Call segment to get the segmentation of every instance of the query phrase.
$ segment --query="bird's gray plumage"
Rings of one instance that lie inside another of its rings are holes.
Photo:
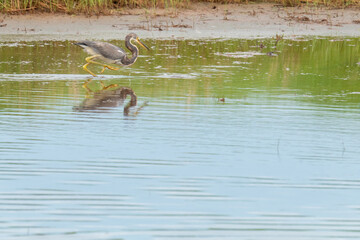
[[[98,58],[106,62],[111,63],[121,62],[126,55],[125,51],[121,48],[109,43],[105,42],[100,42],[84,40],[85,41],[78,42],[74,44],[77,45],[83,48],[88,54],[93,55],[99,55],[99,57]]]

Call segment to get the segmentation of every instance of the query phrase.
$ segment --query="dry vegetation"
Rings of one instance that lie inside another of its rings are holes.
[[[27,12],[60,12],[73,14],[74,13],[99,14],[110,14],[115,12],[119,9],[124,7],[131,8],[165,8],[174,7],[178,8],[190,6],[192,2],[206,2],[228,4],[235,3],[268,2],[277,3],[286,6],[298,6],[303,5],[336,7],[337,8],[343,8],[351,6],[355,6],[360,7],[360,0],[0,0],[0,11],[3,12],[17,14]]]

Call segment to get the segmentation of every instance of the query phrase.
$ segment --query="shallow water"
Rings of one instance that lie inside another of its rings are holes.
[[[112,239],[267,239],[360,239],[360,147],[360,93],[359,38],[280,40],[276,47],[273,39],[210,41],[166,41],[144,40],[152,48],[152,52],[141,51],[141,56],[133,66],[117,71],[108,71],[88,84],[93,91],[100,91],[100,79],[106,85],[115,84],[132,88],[138,96],[138,105],[130,108],[128,115],[123,112],[129,98],[123,105],[86,111],[75,111],[85,99],[93,97],[81,86],[89,77],[81,68],[86,54],[69,42],[46,42],[0,43],[0,238],[9,240],[32,239]],[[121,46],[123,41],[112,41]],[[93,66],[94,71],[102,70]]]

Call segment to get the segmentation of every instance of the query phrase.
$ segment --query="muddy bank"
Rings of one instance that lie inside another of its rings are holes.
[[[122,39],[128,32],[135,32],[143,38],[155,38],[159,39],[178,38],[192,39],[209,38],[245,38],[272,37],[278,34],[286,37],[299,36],[312,36],[316,35],[329,36],[360,36],[360,11],[355,9],[338,9],[332,10],[317,8],[285,8],[278,5],[270,4],[224,5],[199,3],[194,5],[189,9],[141,10],[122,10],[118,15],[94,17],[44,14],[10,16],[0,15],[0,41],[39,40],[64,40],[93,39]]]

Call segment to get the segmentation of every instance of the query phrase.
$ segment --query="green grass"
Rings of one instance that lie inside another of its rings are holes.
[[[285,6],[314,5],[315,6],[323,5],[331,7],[337,7],[360,6],[360,0],[0,0],[0,12],[12,13],[15,14],[27,12],[53,12],[76,13],[99,14],[110,14],[117,9],[125,7],[132,8],[155,8],[184,7],[188,6],[193,2],[205,2],[229,4],[234,3],[263,2],[268,2],[279,3]]]
[[[360,0],[275,0],[275,1],[280,3],[285,6],[290,6],[309,5],[318,6],[322,5],[337,8],[342,8],[352,6],[360,6]]]
[[[134,8],[143,8],[154,7],[159,8],[178,7],[182,7],[188,4],[190,0],[0,0],[0,12],[15,13],[19,13],[29,11],[54,12],[77,13],[102,14],[108,14],[115,10],[123,7]]]

